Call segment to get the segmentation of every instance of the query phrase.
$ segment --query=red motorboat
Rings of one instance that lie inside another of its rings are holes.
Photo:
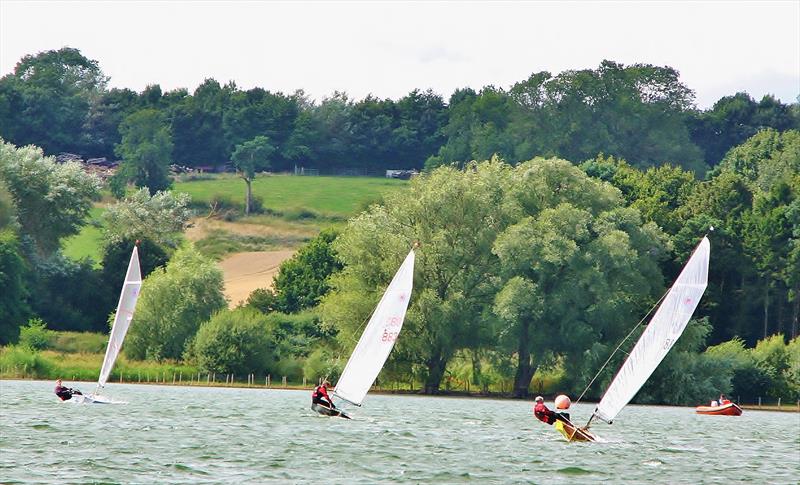
[[[740,416],[743,411],[738,405],[728,400],[724,400],[721,404],[717,404],[715,400],[711,406],[698,406],[696,409],[696,414],[715,415]]]

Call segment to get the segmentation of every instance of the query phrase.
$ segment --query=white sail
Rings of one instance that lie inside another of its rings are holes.
[[[356,405],[360,405],[381,370],[391,351],[402,327],[412,290],[415,256],[413,248],[395,275],[377,306],[348,361],[334,391],[334,395]]]
[[[684,330],[707,286],[710,251],[710,242],[705,236],[694,252],[651,320],[594,411],[593,415],[609,424],[637,393],[667,354]]]
[[[112,370],[131,322],[142,283],[138,254],[138,248],[134,247],[129,264],[111,331],[107,348],[98,381],[98,389],[104,387]]]

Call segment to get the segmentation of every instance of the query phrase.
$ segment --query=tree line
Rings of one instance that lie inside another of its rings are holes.
[[[639,169],[670,162],[701,175],[709,168],[717,166],[727,151],[766,127],[781,131],[800,127],[800,109],[766,95],[758,102],[744,92],[721,98],[711,109],[699,110],[694,105],[694,92],[682,83],[675,69],[644,64],[626,65],[604,60],[597,69],[571,70],[555,74],[540,71],[508,88],[459,89],[446,100],[439,94],[418,89],[397,100],[369,96],[357,101],[338,91],[316,103],[300,90],[288,95],[258,87],[244,91],[231,82],[224,84],[208,78],[190,94],[186,88],[163,92],[159,85],[150,85],[140,93],[124,88],[107,89],[108,81],[97,61],[86,58],[77,49],[65,48],[22,57],[13,72],[0,79],[0,136],[18,146],[34,144],[50,155],[67,152],[89,157],[136,158],[129,146],[139,147],[139,156],[150,157],[150,163],[174,163],[191,167],[215,167],[232,160],[238,147],[259,137],[270,148],[254,169],[292,170],[295,165],[327,171],[349,167],[375,172],[387,169],[419,169],[486,159],[496,154],[512,164],[539,156],[558,157],[580,163],[602,153],[623,159]],[[125,137],[134,137],[143,123],[152,132],[145,147],[124,142]],[[154,191],[164,187],[155,182],[148,186]]]

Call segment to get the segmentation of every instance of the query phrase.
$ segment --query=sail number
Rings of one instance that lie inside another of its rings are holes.
[[[394,342],[397,338],[399,331],[393,332],[384,329],[381,339],[382,342]]]
[[[394,327],[398,326],[402,324],[402,319],[398,316],[392,316],[387,319],[387,325],[390,327]]]

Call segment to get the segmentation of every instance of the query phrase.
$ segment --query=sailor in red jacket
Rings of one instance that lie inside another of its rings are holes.
[[[312,404],[319,404],[332,409],[335,409],[335,406],[327,391],[327,387],[331,384],[327,380],[323,380],[323,381],[320,385],[316,387],[312,393]]]
[[[556,413],[550,410],[545,406],[543,397],[538,395],[535,399],[535,405],[533,411],[536,418],[545,423],[551,425],[554,423],[557,418]]]

